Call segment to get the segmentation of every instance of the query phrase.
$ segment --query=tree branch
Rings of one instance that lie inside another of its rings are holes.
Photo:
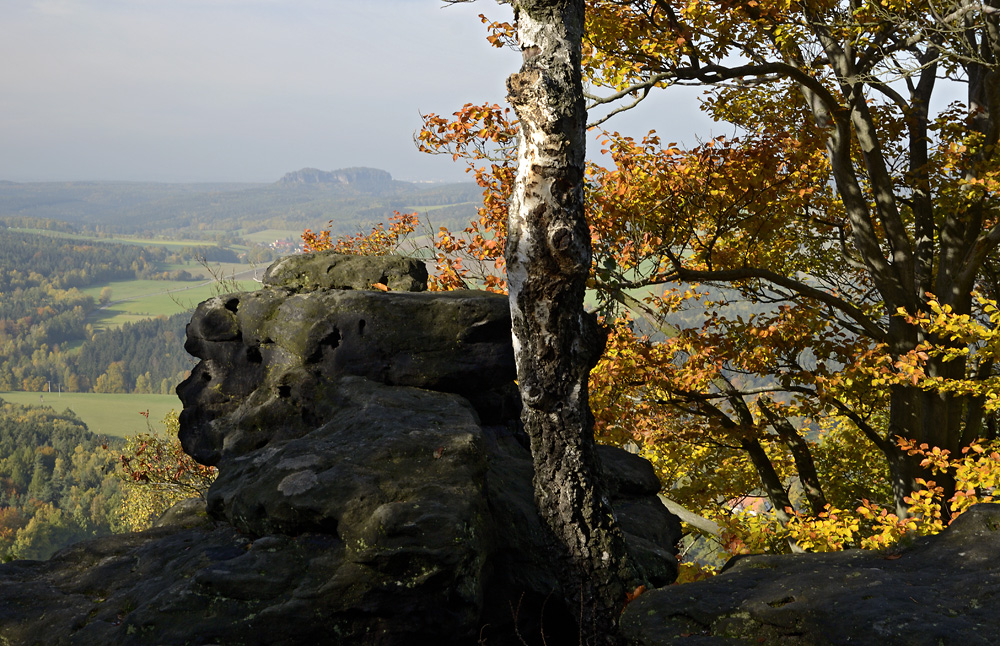
[[[716,538],[720,537],[722,532],[721,528],[716,522],[699,515],[689,510],[677,502],[669,498],[662,493],[657,496],[667,509],[685,523],[698,530],[702,533]]]
[[[807,87],[821,99],[832,112],[838,105],[835,98],[820,82],[797,67],[783,62],[768,62],[769,63],[743,65],[735,67],[728,67],[716,64],[709,64],[696,67],[687,67],[655,74],[646,80],[632,85],[606,97],[588,96],[591,102],[588,106],[588,110],[600,105],[611,103],[641,91],[647,93],[656,85],[669,81],[696,80],[703,83],[720,83],[728,80],[773,75],[791,78],[801,85]],[[644,93],[633,105],[629,109],[646,97]]]
[[[872,339],[881,342],[888,342],[888,335],[856,306],[834,295],[801,282],[764,269],[752,268],[725,270],[705,271],[686,269],[677,267],[675,271],[677,279],[689,282],[726,282],[753,279],[761,279],[792,290],[802,296],[819,301],[843,313],[858,324]]]
[[[770,407],[774,404],[766,398],[759,398],[757,402],[758,408],[792,454],[800,482],[813,513],[817,515],[825,510],[827,503],[809,446],[801,435],[783,415],[779,415]]]

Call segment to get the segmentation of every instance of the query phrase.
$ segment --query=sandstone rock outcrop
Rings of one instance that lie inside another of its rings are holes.
[[[710,580],[646,592],[628,606],[621,620],[624,634],[636,646],[737,646],[763,644],[784,644],[800,646],[937,646],[941,645],[992,646],[1000,640],[1000,617],[996,611],[1000,585],[1000,504],[979,504],[955,520],[942,534],[921,538],[900,551],[884,553],[855,550],[825,554],[748,556],[737,559],[720,575]]]
[[[207,505],[193,501],[174,508],[151,531],[96,539],[64,550],[50,560],[0,563],[0,644],[59,646],[298,646],[302,644],[361,644],[522,645],[575,645],[572,609],[563,608],[548,548],[549,536],[532,503],[532,463],[520,430],[505,299],[482,294],[381,293],[362,290],[374,281],[418,291],[420,267],[401,259],[344,272],[353,259],[317,256],[297,258],[271,267],[266,290],[211,299],[199,307],[189,329],[188,347],[203,361],[180,389],[184,404],[184,443],[194,455],[221,468]],[[996,603],[1000,590],[1000,504],[975,506],[939,536],[922,538],[900,551],[743,557],[713,580],[647,591],[627,606],[621,622],[625,639],[636,646],[730,646],[769,644],[804,646],[983,646],[995,644],[1000,631]],[[598,447],[614,506],[635,557],[653,584],[667,584],[676,574],[673,547],[679,527],[654,496],[660,486],[648,462],[620,450]]]
[[[486,424],[510,418],[515,412],[503,404],[513,394],[514,364],[509,332],[509,316],[505,298],[480,292],[388,292],[348,289],[315,289],[333,275],[322,262],[302,263],[300,269],[316,271],[311,279],[286,269],[279,260],[267,274],[285,276],[292,287],[273,287],[256,292],[212,298],[200,305],[188,329],[186,351],[202,360],[177,390],[184,406],[181,416],[181,439],[186,451],[204,464],[215,464],[225,456],[235,456],[276,441],[284,441],[314,428],[338,406],[338,380],[345,376],[358,376],[391,386],[406,386],[458,394],[471,401]]]
[[[65,550],[49,561],[0,564],[0,644],[213,644],[251,645],[346,644],[518,644],[522,643],[573,644],[572,609],[564,608],[549,552],[550,536],[533,505],[531,459],[520,427],[506,298],[480,293],[379,292],[360,289],[372,282],[419,290],[419,268],[397,258],[369,271],[348,272],[351,284],[336,278],[344,258],[318,254],[272,265],[265,290],[210,299],[199,307],[188,329],[187,350],[202,360],[178,391],[183,403],[181,438],[186,450],[201,461],[219,466],[220,476],[209,492],[207,508],[179,510],[151,532],[96,540]],[[659,586],[675,578],[678,523],[655,498],[660,485],[647,461],[604,446],[600,452],[619,518],[646,577]]]

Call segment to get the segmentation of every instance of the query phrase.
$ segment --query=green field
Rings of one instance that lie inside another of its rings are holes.
[[[236,291],[253,291],[261,285],[253,279],[261,277],[267,267],[256,267],[246,263],[209,263],[190,262],[161,265],[157,271],[185,270],[198,279],[189,281],[151,280],[133,279],[113,281],[94,285],[80,290],[97,301],[102,290],[111,287],[111,304],[92,313],[87,321],[98,331],[116,328],[124,324],[193,310],[199,303],[221,292]],[[79,234],[73,234],[43,229],[14,228],[10,230],[56,237],[142,245],[158,245],[177,248],[216,245],[210,241],[122,237],[103,238]],[[215,284],[217,278],[228,284],[221,288]]]
[[[200,247],[208,247],[217,246],[216,242],[203,240],[187,239],[182,240],[172,239],[142,238],[125,236],[113,236],[106,238],[95,238],[96,241],[125,244],[164,246],[169,248]]]
[[[207,247],[216,246],[216,242],[192,239],[188,240],[144,238],[121,236],[102,237],[93,235],[79,234],[42,229],[11,227],[9,231],[35,234],[55,237],[108,243],[127,244],[146,246],[154,245],[177,249],[188,247]]]
[[[248,241],[260,244],[267,244],[282,239],[286,239],[298,242],[302,234],[303,230],[281,229],[266,229],[257,232],[246,234],[240,234],[241,237]]]
[[[193,310],[199,303],[219,293],[219,289],[214,281],[191,281],[128,280],[111,282],[81,290],[97,299],[103,287],[111,287],[111,304],[92,313],[88,321],[98,330],[116,328],[127,322],[134,322]],[[260,283],[251,279],[236,281],[237,289],[241,291],[252,291],[260,288]],[[252,276],[252,270],[239,276]],[[247,265],[238,265],[245,270]],[[230,291],[228,285],[223,291]]]
[[[0,392],[0,399],[23,405],[44,405],[59,411],[70,409],[86,423],[91,432],[111,436],[124,437],[147,431],[146,420],[139,412],[148,410],[154,428],[160,429],[159,421],[171,410],[180,411],[181,404],[176,395],[131,394],[74,393]]]
[[[407,206],[397,210],[402,213],[407,213],[416,212],[422,215],[446,208],[453,208],[457,206],[469,206],[473,208],[478,208],[483,203],[480,201],[469,201],[452,204],[448,204],[425,206]]]

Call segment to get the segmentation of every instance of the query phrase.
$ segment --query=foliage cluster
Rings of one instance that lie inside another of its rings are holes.
[[[117,480],[109,475],[114,466],[114,441],[94,436],[71,412],[59,413],[50,408],[21,406],[0,401],[0,473],[0,559],[9,560],[15,558],[44,559],[67,544],[90,537],[104,535],[118,529],[121,494]]]
[[[129,531],[140,531],[146,529],[169,508],[182,500],[198,497],[204,499],[205,494],[217,475],[217,469],[199,464],[183,451],[177,436],[179,423],[177,412],[171,412],[162,421],[162,428],[156,431],[149,422],[149,412],[142,413],[146,419],[147,431],[127,438],[123,449],[118,458],[119,463],[115,472],[122,489],[120,520],[122,527]]]
[[[304,252],[330,250],[340,253],[360,255],[386,255],[396,253],[401,243],[416,230],[418,219],[416,213],[402,214],[397,211],[389,220],[388,227],[382,223],[376,224],[370,233],[351,236],[341,236],[333,241],[330,229],[313,233],[310,229],[306,229],[301,236],[304,244]],[[332,227],[333,221],[328,224]]]

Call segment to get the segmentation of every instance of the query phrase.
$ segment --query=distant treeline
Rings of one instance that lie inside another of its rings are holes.
[[[435,225],[461,229],[476,216],[476,209],[482,202],[482,189],[472,182],[452,184],[424,185],[394,181],[373,191],[366,183],[355,186],[338,183],[292,184],[156,184],[111,182],[0,184],[0,218],[28,220],[38,218],[65,221],[94,234],[168,235],[175,238],[213,239],[224,246],[243,243],[234,232],[256,226],[296,230],[325,228],[332,219],[334,232],[352,234],[373,223],[386,221],[395,211],[433,212]]]
[[[84,287],[94,284],[118,279],[146,277],[156,272],[159,265],[166,262],[168,253],[165,249],[147,248],[134,245],[109,244],[17,232],[6,229],[0,231],[0,293],[7,293],[19,288],[50,287],[59,290]]]
[[[110,475],[121,441],[115,438],[101,438],[90,433],[83,422],[70,411],[59,413],[48,407],[30,407],[9,403],[0,399],[0,560],[23,559],[45,559],[64,546],[86,538],[109,534],[121,524],[121,497],[118,479]]]

